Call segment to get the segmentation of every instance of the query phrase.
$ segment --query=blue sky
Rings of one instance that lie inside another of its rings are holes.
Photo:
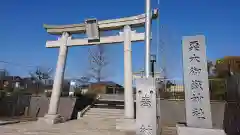
[[[145,0],[66,0],[43,0],[39,1],[33,0],[8,0],[6,1],[1,1],[0,8],[0,45],[1,47],[0,60],[7,61],[24,65],[36,65],[55,68],[58,54],[58,49],[49,49],[45,48],[45,44],[46,40],[56,39],[56,36],[50,36],[42,27],[43,23],[50,24],[65,24],[80,23],[85,19],[94,17],[101,20],[136,15],[144,12],[144,8]],[[213,60],[220,58],[226,55],[240,55],[239,51],[240,47],[238,43],[240,27],[240,1],[236,0],[203,0],[199,1],[187,0],[160,0],[160,7],[157,4],[157,0],[152,0],[152,8],[160,8],[160,23],[161,27],[158,29],[156,21],[153,24],[153,34],[152,47],[153,53],[156,53],[157,35],[157,31],[160,30],[159,38],[164,43],[161,43],[164,53],[157,55],[165,61],[158,64],[167,67],[167,75],[171,78],[182,78],[181,51],[181,36],[201,34],[205,34],[207,41],[207,53],[208,59]],[[69,52],[66,69],[66,77],[74,77],[84,75],[88,69],[88,47],[75,47],[69,49]],[[117,44],[108,46],[107,53],[110,64],[107,68],[107,72],[108,80],[112,80],[122,84],[123,82],[123,44]],[[144,67],[144,42],[139,43],[133,43],[133,70],[136,71]],[[0,64],[0,68],[7,68],[11,74],[25,76],[33,69],[22,66],[16,66],[8,64]]]

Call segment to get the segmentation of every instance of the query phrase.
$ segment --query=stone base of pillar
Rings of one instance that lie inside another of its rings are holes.
[[[43,123],[50,124],[48,125],[56,124],[64,122],[64,118],[59,115],[60,114],[52,115],[47,114],[43,117],[38,119],[38,122]]]
[[[210,129],[200,128],[188,127],[182,124],[178,124],[176,125],[177,129],[177,135],[192,135],[194,132],[194,135],[226,135],[224,131],[225,130],[219,129]]]
[[[116,122],[116,129],[121,131],[134,132],[136,131],[136,120],[134,119],[129,119],[123,118],[125,119],[117,119]]]

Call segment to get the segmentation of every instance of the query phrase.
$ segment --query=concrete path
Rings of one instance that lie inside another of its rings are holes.
[[[105,122],[101,120],[102,123],[99,123],[99,121],[92,122],[88,122],[79,120],[74,120],[65,123],[53,125],[49,126],[50,125],[45,125],[35,122],[31,122],[14,124],[10,125],[0,126],[0,135],[135,135],[135,133],[126,132],[122,132],[115,129],[114,128],[113,126],[109,126],[107,121],[105,121]],[[175,128],[171,128],[165,127],[161,135],[176,135],[176,130]]]
[[[47,125],[43,123],[36,122],[24,122],[20,123],[1,126],[0,127],[0,135],[135,135],[135,132],[125,132],[117,130],[116,129],[116,121],[119,117],[123,116],[123,110],[115,109],[111,111],[108,109],[100,109],[102,110],[91,108],[92,109],[88,111],[84,117],[78,120],[72,120],[64,123],[52,125]],[[168,128],[164,128],[163,133],[162,135],[176,135],[175,129]]]
[[[88,122],[81,120],[73,120],[68,122],[59,124],[51,125],[45,125],[41,123],[34,122],[22,123],[15,124],[2,126],[0,128],[0,135],[127,135],[123,132],[117,131],[107,124],[108,123],[107,121],[103,122],[101,119],[101,122],[95,119],[95,122]]]

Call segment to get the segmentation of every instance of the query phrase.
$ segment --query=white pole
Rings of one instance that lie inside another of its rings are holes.
[[[151,38],[150,40],[151,30],[151,4],[150,0],[146,0],[146,17],[145,28],[145,32],[146,36],[145,34],[146,39],[145,37],[146,42],[144,43],[146,43],[145,54],[145,75],[147,79],[149,76],[149,72],[150,70],[149,65],[150,67],[150,42]]]

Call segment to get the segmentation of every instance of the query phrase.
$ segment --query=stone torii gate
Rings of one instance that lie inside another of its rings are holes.
[[[131,28],[144,27],[146,18],[145,14],[134,16],[116,19],[99,21],[95,19],[89,19],[84,21],[86,22],[81,24],[61,25],[44,25],[44,29],[45,28],[49,34],[56,35],[62,35],[57,41],[46,41],[46,48],[59,48],[59,53],[54,81],[48,112],[43,119],[48,123],[53,124],[60,122],[61,116],[57,112],[59,104],[60,94],[61,96],[61,90],[64,74],[68,47],[77,46],[94,45],[103,44],[124,43],[124,83],[125,91],[124,89],[125,105],[125,117],[130,119],[134,119],[134,103],[133,99],[132,76],[132,55],[131,42],[144,41],[145,39],[145,33],[137,33],[136,31],[132,31]],[[118,34],[120,35],[106,36],[101,37],[100,32],[101,31],[117,30],[121,30],[123,27],[123,31]],[[73,34],[87,34],[88,38],[78,39],[74,39],[70,36]],[[152,19],[156,19],[158,15],[158,12],[155,8],[152,12]]]

